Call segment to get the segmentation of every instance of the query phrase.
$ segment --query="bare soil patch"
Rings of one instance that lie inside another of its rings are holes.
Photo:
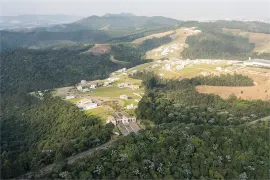
[[[140,38],[133,41],[132,43],[139,44],[143,43],[144,41],[150,39],[155,38],[159,38],[174,34],[176,32],[172,30],[170,31],[169,31],[161,33],[153,34]]]
[[[91,48],[87,51],[85,52],[89,52],[96,56],[104,54],[110,51],[111,49],[109,45],[101,44],[96,44],[95,46]]]
[[[172,37],[172,42],[163,45],[146,53],[146,58],[157,60],[162,59],[178,59],[182,58],[181,55],[181,53],[185,47],[188,47],[186,43],[185,45],[186,38],[189,36],[195,35],[200,32],[199,30],[195,30],[195,28],[180,28],[176,30],[175,30],[173,34],[170,35],[171,39]]]
[[[257,99],[264,100],[270,100],[270,70],[255,68],[245,68],[240,70],[236,73],[242,73],[240,74],[246,75],[253,79],[255,84],[254,86],[246,87],[234,87],[214,86],[197,86],[196,89],[201,93],[211,93],[216,94],[225,99],[227,99],[231,94],[235,94],[238,98],[249,100],[259,100]]]

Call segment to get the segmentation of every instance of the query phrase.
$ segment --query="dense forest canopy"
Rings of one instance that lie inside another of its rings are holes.
[[[81,152],[90,148],[107,142],[110,138],[114,125],[102,125],[102,121],[98,117],[92,116],[86,116],[83,112],[79,111],[78,107],[68,102],[63,101],[59,98],[52,97],[48,94],[39,97],[43,100],[40,100],[35,97],[23,94],[16,95],[7,95],[2,98],[1,102],[4,102],[1,108],[1,163],[1,178],[12,178],[31,170],[35,170],[45,165],[50,164],[56,161],[61,161],[66,157],[70,156],[75,153]]]
[[[2,82],[1,91],[3,93],[10,93],[18,91],[22,92],[27,92],[48,89],[75,84],[82,79],[91,80],[106,78],[110,73],[118,69],[126,66],[127,65],[117,64],[110,60],[110,54],[104,54],[100,56],[95,56],[89,53],[82,53],[84,49],[74,50],[69,50],[65,49],[55,50],[50,49],[42,50],[16,49],[17,50],[1,53],[1,84]],[[122,60],[129,62],[128,67],[147,62],[147,61],[142,60],[141,52],[135,48],[131,48],[136,53],[140,55],[133,58],[129,58],[130,56]],[[128,53],[125,51],[119,51],[119,57],[123,53]],[[118,56],[118,51],[114,53]]]
[[[47,178],[88,179],[242,179],[267,179],[269,166],[268,155],[269,143],[268,138],[268,129],[267,125],[259,124],[252,127],[243,127],[239,126],[231,127],[226,127],[210,125],[201,125],[174,123],[167,123],[148,129],[137,134],[132,134],[124,138],[117,144],[112,147],[97,153],[95,155],[79,160],[76,164],[63,167],[51,173]]]
[[[146,52],[153,49],[158,47],[164,44],[171,42],[173,40],[168,36],[164,36],[166,37],[157,38],[153,38],[145,40],[142,44],[137,45],[133,44],[117,44],[111,45],[111,52],[115,59],[127,62],[136,62],[140,59],[143,59]],[[148,62],[151,60],[146,60],[143,62]]]

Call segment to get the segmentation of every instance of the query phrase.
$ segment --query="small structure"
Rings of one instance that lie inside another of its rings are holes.
[[[110,122],[114,124],[114,125],[121,124],[128,124],[132,122],[136,122],[136,117],[132,116],[132,117],[122,112],[117,112],[119,113],[116,113],[114,117],[110,116],[108,118],[106,122],[106,123],[110,123]]]
[[[130,83],[120,83],[116,85],[120,88],[127,87],[131,86],[130,85]]]
[[[220,67],[216,67],[217,72],[218,71],[222,71],[222,68]]]
[[[128,104],[126,108],[129,110],[137,108],[138,107],[133,104],[130,104],[129,106]]]
[[[82,91],[83,90],[82,86],[77,86],[77,88],[76,86],[77,90]]]
[[[134,90],[139,89],[141,87],[138,85],[130,85],[129,87]]]
[[[90,92],[89,88],[84,88],[83,87],[82,92]]]
[[[66,100],[73,99],[76,97],[73,95],[68,95],[67,97],[66,95]]]
[[[96,89],[97,85],[95,84],[91,84],[93,85],[90,85],[91,90],[92,89]]]
[[[84,105],[83,109],[86,110],[96,108],[98,106],[97,103],[88,103],[84,104]]]
[[[81,80],[81,84],[86,84],[86,80]]]
[[[120,99],[128,100],[130,98],[126,95],[120,95]]]

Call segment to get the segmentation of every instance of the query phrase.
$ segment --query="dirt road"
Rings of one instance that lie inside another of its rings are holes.
[[[71,156],[65,159],[65,160],[69,165],[74,163],[75,162],[79,159],[83,158],[90,155],[99,150],[106,148],[110,146],[115,142],[118,140],[116,138],[115,140],[111,140],[108,142],[102,145],[88,150],[77,154],[73,156]],[[28,173],[16,178],[17,179],[28,179],[32,177],[38,178],[50,173],[57,165],[58,164],[55,163],[48,165],[39,170],[39,172],[28,172]]]

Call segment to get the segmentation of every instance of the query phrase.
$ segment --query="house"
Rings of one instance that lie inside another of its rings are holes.
[[[77,90],[82,91],[83,87],[82,89],[82,86],[77,86],[77,88],[76,86]]]
[[[126,95],[120,95],[120,99],[128,100],[130,98]]]
[[[130,85],[129,87],[134,90],[137,89],[141,88],[140,87],[139,85]]]
[[[86,80],[81,80],[81,84],[86,84]]]
[[[86,103],[83,105],[83,109],[86,110],[96,108],[98,106],[97,103]]]
[[[216,67],[217,72],[218,71],[222,71],[222,68],[220,67]]]
[[[73,99],[76,97],[73,95],[68,95],[67,97],[66,95],[66,100]]]
[[[128,104],[126,108],[129,110],[137,108],[138,107],[133,105],[135,104],[130,104],[129,106]]]
[[[127,87],[131,86],[130,85],[130,83],[120,83],[116,85],[120,88]]]
[[[133,116],[131,117],[124,113],[119,112],[113,117],[114,116],[109,116],[106,122],[106,123],[110,123],[110,122],[114,124],[114,125],[121,124],[129,124],[131,122],[136,122],[136,117]]]
[[[93,85],[90,85],[91,90],[92,89],[96,89],[97,85],[95,84],[91,84]]]

